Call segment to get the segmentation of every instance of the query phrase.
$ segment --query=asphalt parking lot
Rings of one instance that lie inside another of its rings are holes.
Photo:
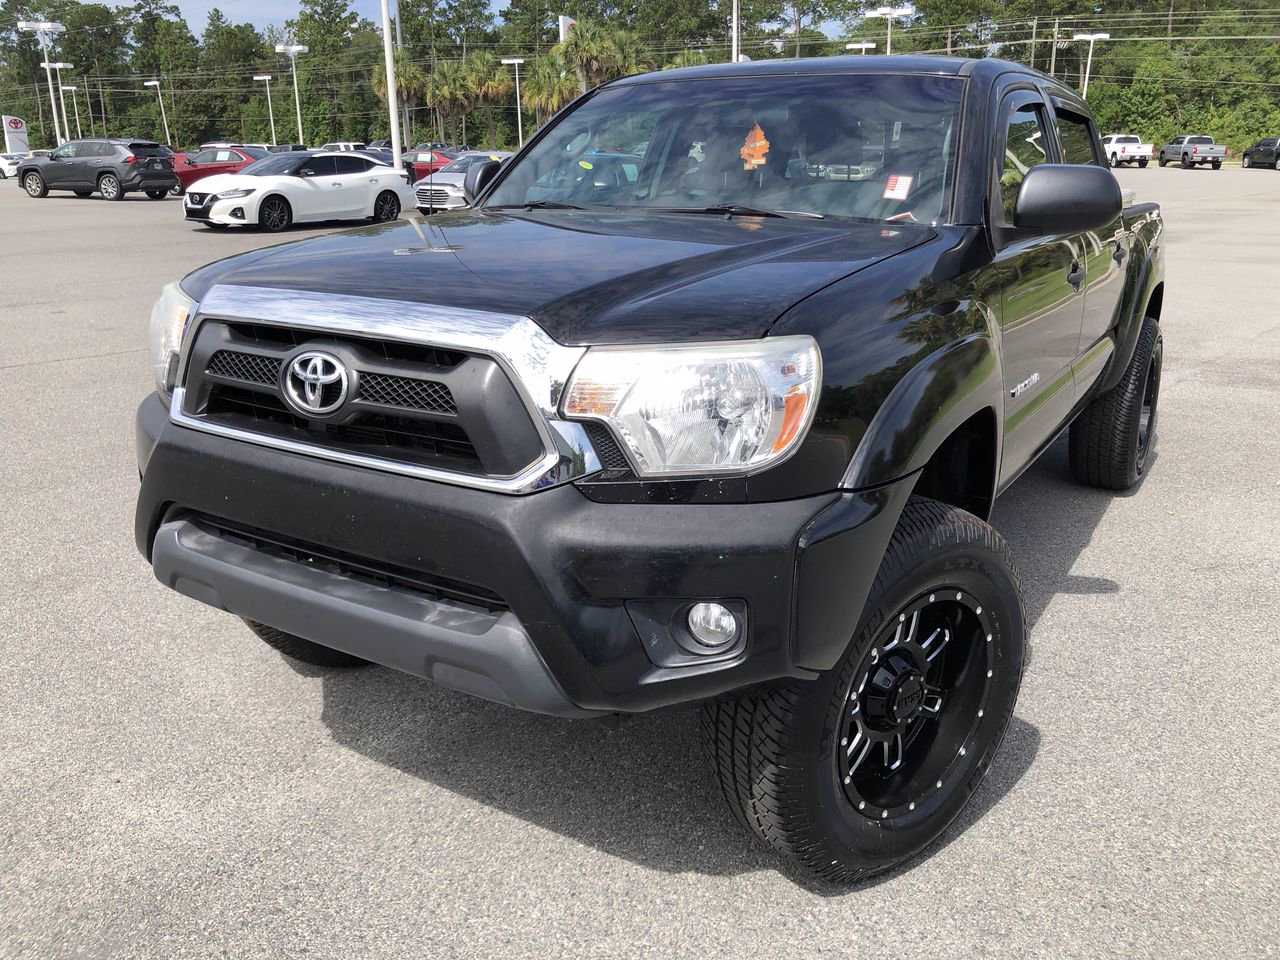
[[[12,957],[893,957],[1262,957],[1280,952],[1280,808],[1280,312],[1277,308],[1280,172],[1123,169],[1122,185],[1163,203],[1168,227],[1165,366],[1156,462],[1138,491],[1120,498],[1073,485],[1061,443],[1001,500],[994,522],[1013,543],[1026,586],[1032,653],[1007,745],[972,805],[942,840],[908,868],[851,891],[801,883],[735,827],[703,769],[694,712],[640,718],[617,729],[523,715],[380,668],[333,674],[289,664],[233,619],[159,587],[133,546],[133,409],[151,386],[144,335],[150,305],[162,284],[209,260],[280,241],[280,237],[186,225],[178,201],[29,200],[12,182],[0,183],[0,957]],[[334,228],[295,228],[288,241]]]

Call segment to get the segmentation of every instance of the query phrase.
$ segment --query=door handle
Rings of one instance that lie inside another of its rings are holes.
[[[1067,274],[1067,282],[1071,285],[1078,291],[1082,282],[1085,278],[1085,269],[1077,262],[1073,262],[1071,271]]]
[[[342,182],[331,182],[331,186],[340,187],[338,188],[342,187]]]
[[[1117,242],[1114,250],[1112,256],[1115,262],[1118,264],[1122,263],[1127,255],[1127,252],[1123,246],[1123,245]]]

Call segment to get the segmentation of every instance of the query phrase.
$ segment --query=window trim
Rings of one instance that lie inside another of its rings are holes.
[[[1094,120],[1087,115],[1071,108],[1069,104],[1060,102],[1055,99],[1053,107],[1055,134],[1058,140],[1059,154],[1062,163],[1070,163],[1066,158],[1065,144],[1062,138],[1061,121],[1064,114],[1083,122],[1090,136],[1090,145],[1093,156],[1093,165],[1100,166],[1106,166],[1100,149],[1101,141]],[[1088,165],[1086,164],[1072,164],[1076,165]]]
[[[1043,130],[1046,156],[1045,163],[1060,163],[1056,128],[1052,125],[1049,115],[1050,103],[1038,89],[1027,87],[1014,89],[1003,96],[996,112],[996,129],[999,140],[993,140],[993,151],[988,164],[989,185],[987,206],[989,222],[998,247],[1005,247],[1027,233],[1005,221],[999,175],[1008,143],[1008,130],[1011,117],[1024,108],[1031,107],[1035,109]]]

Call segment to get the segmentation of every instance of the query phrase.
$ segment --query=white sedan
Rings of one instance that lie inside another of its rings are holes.
[[[17,154],[0,154],[0,179],[6,179],[17,176],[17,169],[19,164],[24,157]]]
[[[357,219],[385,222],[397,219],[402,209],[416,202],[405,171],[360,154],[328,152],[292,152],[270,155],[234,173],[216,175],[199,180],[188,187],[184,200],[185,219],[218,228],[236,225],[254,225],[271,232],[285,230],[294,222]]]

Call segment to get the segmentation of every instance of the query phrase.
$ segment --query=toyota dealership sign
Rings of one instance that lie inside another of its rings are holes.
[[[6,153],[26,155],[29,151],[29,147],[27,126],[24,120],[18,117],[4,115],[0,120],[3,127],[5,148]]]

